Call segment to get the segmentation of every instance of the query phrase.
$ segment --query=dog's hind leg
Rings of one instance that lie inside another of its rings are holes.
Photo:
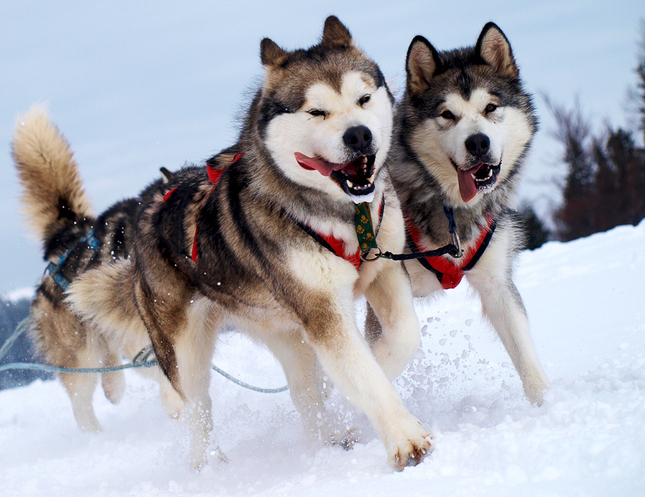
[[[191,464],[194,469],[199,470],[207,464],[207,450],[211,440],[211,433],[213,429],[212,408],[212,401],[209,393],[212,359],[216,337],[221,323],[221,310],[211,301],[205,297],[194,298],[187,313],[188,317],[186,331],[178,335],[175,346],[181,388],[185,396],[186,402],[184,413],[192,429],[191,454]],[[221,451],[215,441],[220,460],[227,461],[226,457]]]
[[[123,371],[101,372],[101,381],[103,390],[106,397],[111,403],[116,404],[122,400],[125,390],[125,376]],[[111,350],[106,340],[100,334],[95,339],[99,341],[103,354],[103,367],[110,368],[120,366],[121,362],[120,354],[115,350]]]
[[[366,323],[366,337],[377,360],[390,380],[394,379],[401,373],[417,350],[420,343],[419,323],[413,307],[413,298],[409,283],[399,264],[387,262],[387,266],[381,271],[365,292],[369,305]]]
[[[207,451],[213,426],[211,409],[212,403],[209,393],[211,363],[220,312],[213,303],[204,297],[193,298],[178,285],[170,292],[155,293],[141,278],[135,280],[134,291],[138,308],[149,334],[157,360],[164,373],[185,403],[183,414],[189,423],[192,432],[191,449],[191,466],[198,471],[207,464]]]
[[[97,374],[93,373],[60,373],[59,376],[66,389],[71,401],[74,414],[76,420],[79,428],[83,431],[95,433],[102,431],[101,425],[96,417],[92,404],[93,396],[97,381]],[[89,364],[78,364],[78,367],[95,366],[94,361]]]

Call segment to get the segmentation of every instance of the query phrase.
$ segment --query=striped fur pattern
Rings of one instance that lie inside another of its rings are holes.
[[[265,343],[282,364],[293,401],[301,415],[306,432],[318,442],[351,444],[352,434],[329,421],[320,387],[320,366],[348,399],[369,417],[385,445],[390,463],[397,469],[417,463],[432,449],[428,431],[408,412],[390,381],[401,372],[419,345],[419,330],[409,282],[400,263],[380,260],[357,267],[318,244],[299,224],[340,240],[349,255],[359,247],[354,227],[355,202],[369,202],[373,219],[379,219],[378,205],[386,203],[379,229],[379,244],[390,251],[403,250],[404,232],[401,211],[384,164],[390,145],[394,101],[376,64],[355,46],[348,29],[333,16],[326,20],[321,41],[308,49],[286,51],[267,38],[260,43],[264,80],[251,103],[238,143],[232,148],[244,155],[224,170],[215,189],[203,167],[188,166],[142,191],[134,234],[135,258],[88,271],[74,282],[69,293],[76,310],[103,329],[136,323],[136,315],[119,301],[119,294],[128,288],[163,371],[186,404],[186,417],[192,428],[191,465],[199,469],[207,463],[212,434],[212,414],[213,404],[209,394],[210,363],[219,330],[232,326]],[[369,345],[355,323],[354,300],[365,294],[383,325],[383,334]],[[196,262],[191,256],[195,242]]]

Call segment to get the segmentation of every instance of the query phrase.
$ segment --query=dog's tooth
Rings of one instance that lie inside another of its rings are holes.
[[[354,184],[350,180],[346,180],[346,183],[349,188],[354,188]]]

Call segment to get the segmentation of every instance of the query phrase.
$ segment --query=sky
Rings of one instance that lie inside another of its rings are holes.
[[[157,176],[160,165],[173,170],[188,162],[199,162],[235,141],[238,120],[261,76],[259,41],[268,36],[288,50],[316,44],[326,15],[335,14],[348,26],[357,44],[378,62],[398,97],[404,82],[404,58],[411,39],[421,33],[439,50],[474,44],[485,22],[495,21],[509,38],[527,89],[534,94],[541,127],[528,160],[520,200],[534,202],[539,213],[545,214],[558,203],[558,191],[554,185],[563,174],[558,145],[548,134],[554,129],[541,94],[569,107],[578,99],[585,115],[600,129],[605,122],[622,127],[629,121],[624,109],[628,87],[634,84],[640,20],[645,18],[645,3],[636,0],[602,1],[565,0],[460,2],[430,1],[343,1],[253,2],[245,0],[196,2],[133,1],[93,2],[73,0],[61,3],[38,0],[20,2],[0,0],[0,209],[0,296],[37,284],[44,269],[39,242],[30,238],[19,213],[19,188],[10,155],[11,136],[18,116],[35,104],[46,104],[53,120],[71,144],[89,195],[98,213],[121,198],[133,196]]]
[[[532,406],[523,395],[521,383],[507,353],[481,315],[481,305],[466,282],[434,300],[415,299],[415,308],[421,327],[421,345],[405,371],[394,383],[408,409],[434,434],[434,451],[421,464],[397,474],[387,465],[385,448],[365,417],[355,412],[337,391],[332,391],[326,402],[328,410],[360,433],[360,440],[350,452],[335,446],[317,447],[308,441],[288,392],[269,395],[243,389],[213,372],[210,390],[214,403],[209,465],[198,474],[190,470],[190,433],[186,423],[170,419],[163,411],[156,382],[128,369],[124,399],[117,405],[110,404],[98,387],[94,397],[95,412],[104,430],[97,434],[83,433],[77,428],[68,396],[60,381],[37,381],[27,386],[0,391],[0,486],[3,497],[344,497],[349,496],[372,497],[642,497],[645,493],[645,325],[642,302],[645,291],[645,221],[634,227],[623,226],[568,243],[550,242],[537,250],[521,252],[514,281],[524,300],[537,353],[552,386],[541,407]],[[259,387],[276,388],[286,384],[281,368],[268,351],[240,333],[222,333],[212,362],[234,377]],[[215,437],[230,462],[218,464]],[[360,323],[365,311],[364,303],[357,313]],[[621,254],[608,262],[606,254]]]

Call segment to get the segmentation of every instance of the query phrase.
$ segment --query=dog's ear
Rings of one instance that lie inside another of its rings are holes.
[[[499,74],[506,77],[517,78],[519,75],[519,70],[514,59],[509,41],[501,30],[496,24],[489,22],[484,27],[480,35],[475,48],[475,53],[478,55]]]
[[[415,95],[419,95],[429,87],[434,76],[441,66],[441,60],[438,53],[428,40],[422,36],[416,36],[411,43],[409,47],[406,59],[407,87],[408,91]]]
[[[289,53],[281,48],[269,38],[264,38],[261,42],[260,48],[262,64],[267,67],[274,66],[282,66],[287,60]]]
[[[353,44],[351,35],[349,31],[340,21],[336,16],[329,16],[325,22],[323,30],[323,36],[320,45],[332,48],[340,48],[338,49],[349,48]]]

